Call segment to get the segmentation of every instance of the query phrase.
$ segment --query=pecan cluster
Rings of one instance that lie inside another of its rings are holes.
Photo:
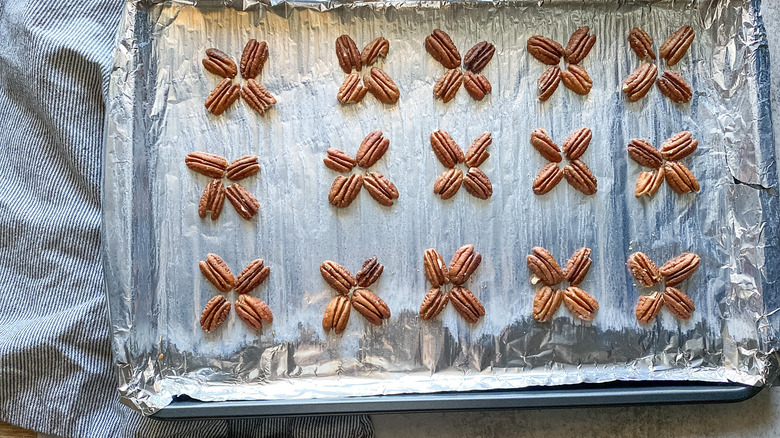
[[[627,267],[634,278],[641,286],[648,287],[661,286],[662,290],[653,291],[650,295],[641,295],[636,309],[636,318],[640,323],[649,324],[655,319],[664,303],[672,314],[679,319],[688,320],[695,309],[693,302],[683,291],[675,287],[692,275],[700,265],[700,257],[693,253],[685,253],[668,261],[659,269],[647,255],[641,252],[637,252],[630,255],[627,261]]]
[[[589,26],[584,26],[577,29],[571,36],[565,48],[557,42],[549,38],[540,35],[532,36],[527,43],[527,50],[534,58],[550,67],[542,74],[537,83],[540,101],[546,101],[553,95],[562,80],[565,86],[577,94],[586,96],[591,90],[593,83],[586,70],[578,64],[589,54],[596,41],[596,36],[590,33]],[[566,69],[562,71],[559,65],[562,58],[566,64]]]
[[[539,322],[546,322],[551,320],[563,301],[572,315],[584,321],[592,321],[599,307],[596,299],[584,290],[578,287],[584,279],[590,268],[592,261],[590,257],[591,249],[583,247],[577,250],[568,261],[566,267],[562,270],[550,252],[542,247],[534,247],[531,254],[527,255],[527,265],[532,273],[531,284],[540,283],[544,284],[536,294],[533,303],[532,317]],[[554,288],[565,280],[570,284],[565,290]]]
[[[355,200],[363,186],[377,202],[384,206],[392,206],[399,194],[395,185],[381,173],[377,171],[371,171],[364,174],[356,173],[346,177],[340,175],[336,177],[330,189],[328,198],[330,203],[337,208],[346,208]],[[356,166],[366,169],[371,167],[384,156],[389,147],[389,139],[385,138],[381,130],[377,130],[368,134],[360,144],[355,158],[340,149],[334,148],[327,149],[327,154],[323,161],[326,167],[341,173],[349,173]]]
[[[425,296],[420,308],[420,317],[424,320],[429,320],[435,317],[443,310],[447,303],[451,300],[458,313],[467,321],[473,324],[486,314],[484,307],[478,298],[469,290],[463,286],[480,265],[482,258],[481,254],[476,252],[473,245],[467,244],[458,249],[455,253],[448,268],[439,252],[432,248],[427,249],[424,254],[424,270],[427,278],[433,286]],[[447,293],[446,288],[451,284],[451,288]]]
[[[485,132],[476,138],[465,154],[453,139],[450,134],[442,130],[436,130],[430,134],[431,146],[437,158],[447,169],[437,177],[434,183],[434,193],[438,195],[444,200],[449,199],[457,193],[462,185],[466,188],[467,192],[477,198],[485,200],[492,196],[493,192],[492,184],[486,174],[478,168],[490,155],[487,151],[487,147],[492,143],[491,132]],[[469,167],[465,177],[461,170],[455,166],[463,162]]]
[[[630,46],[642,63],[624,80],[623,90],[629,102],[635,102],[646,96],[654,82],[662,93],[675,103],[688,103],[692,96],[691,88],[679,73],[666,69],[659,79],[655,53],[653,49],[653,40],[646,31],[640,28],[633,28],[629,33],[628,38]],[[682,58],[690,47],[695,35],[691,26],[685,25],[670,35],[661,46],[659,54],[669,67],[676,65]]]
[[[678,194],[684,194],[698,191],[700,187],[696,178],[690,170],[679,161],[693,153],[698,148],[698,141],[692,138],[692,134],[685,130],[674,135],[663,143],[660,151],[649,142],[643,139],[636,138],[631,140],[628,146],[629,157],[642,166],[653,168],[652,172],[641,172],[637,180],[635,191],[636,198],[643,196],[653,196],[665,179],[669,186]]]
[[[263,259],[256,259],[244,268],[236,279],[221,257],[215,254],[209,253],[205,261],[199,261],[199,267],[201,272],[220,292],[225,293],[234,289],[239,294],[235,304],[236,312],[241,320],[254,330],[261,330],[263,320],[268,324],[273,323],[273,316],[268,304],[248,294],[265,281],[270,272],[270,267],[264,265]],[[203,330],[210,333],[218,329],[226,320],[230,312],[231,304],[223,295],[217,295],[208,301],[201,315],[200,323]]]
[[[341,334],[345,329],[349,319],[350,308],[354,307],[366,320],[375,325],[381,325],[383,320],[389,319],[391,315],[389,308],[385,302],[371,290],[367,289],[377,281],[383,272],[384,266],[378,262],[377,257],[372,257],[364,262],[361,268],[354,277],[347,268],[333,261],[328,260],[321,263],[320,270],[322,276],[326,283],[338,293],[327,305],[322,322],[323,329],[327,332],[333,329],[336,334]]]
[[[550,162],[542,168],[533,181],[533,192],[537,195],[542,195],[548,193],[565,177],[570,185],[586,195],[594,195],[597,191],[597,179],[586,165],[580,158],[586,152],[592,138],[592,131],[586,126],[575,131],[566,138],[562,146],[564,156],[570,161],[562,170],[558,165],[562,160],[561,149],[551,138],[547,132],[541,128],[535,129],[531,134],[531,144],[542,156]]]
[[[227,177],[230,181],[239,181],[254,175],[258,173],[260,168],[257,155],[245,155],[228,164],[227,159],[221,156],[204,152],[192,152],[185,157],[185,164],[192,170],[212,178],[211,182],[205,188],[198,206],[198,215],[204,219],[209,211],[212,220],[217,220],[221,213],[224,202],[226,196],[240,216],[246,220],[251,220],[259,209],[259,202],[247,189],[237,182],[233,183],[226,188],[222,182],[222,178]]]
[[[241,77],[246,81],[243,86],[232,81],[238,72],[235,62],[225,53],[215,48],[206,49],[206,57],[202,61],[204,68],[208,71],[223,78],[208,96],[205,102],[205,106],[213,115],[220,115],[226,110],[241,96],[252,109],[263,115],[273,105],[277,102],[275,98],[256,78],[261,73],[268,56],[268,50],[267,43],[251,39],[246,45],[243,51],[240,62]]]
[[[462,66],[465,71],[461,69],[461,56],[457,48],[448,34],[440,29],[436,29],[425,40],[426,51],[437,61],[448,70],[436,82],[434,86],[434,96],[446,103],[454,98],[462,84],[473,100],[481,101],[492,89],[490,82],[481,72],[492,58],[495,52],[495,46],[487,41],[479,42],[470,49],[463,60]]]
[[[336,98],[343,104],[349,104],[360,103],[368,91],[384,104],[394,104],[398,101],[400,94],[398,87],[386,72],[376,67],[371,67],[379,57],[385,58],[389,50],[389,41],[383,37],[378,37],[366,45],[362,52],[358,51],[356,44],[349,35],[342,35],[337,38],[335,46],[336,54],[341,68],[347,76],[340,87]],[[364,65],[371,68],[363,76],[362,81],[359,73]]]

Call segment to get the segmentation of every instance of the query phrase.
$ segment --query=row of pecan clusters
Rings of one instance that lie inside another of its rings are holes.
[[[364,97],[368,91],[382,102],[391,105],[396,103],[400,96],[399,89],[390,76],[380,68],[372,66],[379,57],[385,58],[389,51],[389,41],[383,37],[378,37],[366,45],[362,51],[358,51],[355,41],[348,35],[341,35],[336,40],[335,46],[337,58],[341,68],[347,76],[338,91],[337,98],[342,104],[348,104],[359,103]],[[368,72],[362,77],[362,85],[359,73],[363,66],[371,67]]]
[[[633,28],[629,33],[628,38],[630,46],[642,63],[625,80],[623,84],[623,90],[628,101],[635,102],[643,98],[655,83],[661,92],[675,103],[688,103],[692,96],[692,89],[683,78],[676,72],[669,70],[664,71],[661,77],[658,77],[658,66],[648,60],[656,61],[656,55],[653,49],[653,40],[646,31],[640,28]],[[693,42],[695,34],[691,26],[685,25],[670,35],[661,46],[659,52],[660,58],[666,61],[667,66],[674,66],[681,60]]]
[[[456,46],[449,35],[440,29],[435,29],[432,34],[426,37],[425,42],[426,51],[437,61],[448,70],[436,82],[433,89],[434,96],[446,103],[453,99],[462,84],[471,97],[475,100],[480,101],[493,90],[488,79],[480,73],[492,58],[495,52],[495,46],[487,41],[479,42],[468,51],[463,59],[462,65],[466,72],[461,70],[461,56]]]
[[[332,330],[337,334],[341,334],[345,329],[349,319],[351,306],[355,308],[366,320],[375,325],[381,325],[383,320],[389,319],[391,315],[390,310],[386,303],[372,291],[367,288],[373,285],[379,278],[383,272],[384,266],[378,262],[377,257],[372,257],[364,262],[361,268],[354,277],[347,268],[333,261],[327,260],[321,263],[320,270],[323,279],[338,293],[327,305],[322,322],[322,326],[326,333]]]
[[[664,181],[678,194],[684,194],[699,191],[700,187],[698,181],[691,171],[679,161],[696,151],[699,142],[692,138],[692,133],[687,131],[681,131],[665,141],[662,145],[660,151],[653,146],[649,141],[637,138],[631,140],[628,146],[629,157],[640,165],[654,169],[650,172],[641,172],[637,180],[635,191],[635,197],[647,196],[652,197]]]
[[[485,315],[485,310],[480,300],[469,290],[463,286],[480,265],[482,258],[481,254],[476,252],[472,244],[468,244],[459,248],[455,253],[448,267],[439,253],[433,247],[424,251],[424,272],[432,287],[425,296],[419,311],[421,319],[428,320],[436,317],[451,300],[457,312],[468,322],[473,324]]]
[[[589,271],[592,261],[590,257],[591,249],[584,247],[577,250],[572,256],[563,270],[549,251],[542,247],[534,247],[531,254],[527,255],[527,264],[532,274],[531,283],[535,285],[539,283],[543,285],[536,294],[533,302],[532,317],[539,322],[548,322],[563,302],[572,315],[584,321],[592,321],[599,306],[597,300],[586,291],[578,287]],[[570,285],[564,289],[556,287],[565,281]]]
[[[484,132],[475,139],[465,154],[454,140],[449,133],[443,130],[436,130],[431,133],[430,138],[431,146],[437,158],[447,169],[436,178],[433,189],[434,193],[440,196],[443,201],[456,195],[462,184],[468,193],[477,198],[485,200],[492,196],[493,192],[492,185],[487,175],[478,168],[490,155],[487,151],[487,147],[492,144],[491,132]],[[464,162],[468,169],[466,174],[455,166]]]
[[[640,296],[636,311],[636,318],[641,323],[650,324],[656,317],[664,304],[676,318],[686,320],[690,318],[692,313],[695,309],[694,303],[683,291],[675,287],[692,275],[700,265],[700,257],[693,253],[684,253],[668,261],[659,269],[653,261],[645,254],[641,252],[637,252],[630,255],[627,261],[627,267],[634,278],[641,286],[648,287],[661,286],[661,290],[654,291],[649,295]]]
[[[548,193],[565,177],[570,185],[586,195],[594,195],[597,191],[597,180],[588,167],[580,158],[587,150],[592,139],[592,131],[586,126],[575,131],[565,139],[562,145],[563,153],[569,163],[562,170],[558,164],[562,161],[561,148],[556,144],[545,130],[541,128],[535,129],[531,134],[531,144],[542,156],[550,162],[542,168],[533,181],[532,188],[535,195],[542,195]]]
[[[540,35],[532,36],[527,43],[527,50],[535,58],[545,64],[550,66],[540,77],[537,82],[540,101],[546,101],[553,95],[562,81],[567,88],[580,95],[585,95],[589,93],[592,87],[593,83],[586,70],[579,64],[589,53],[596,41],[596,36],[591,34],[589,26],[584,26],[577,29],[570,37],[566,47],[551,39]],[[561,70],[559,65],[562,58],[567,64],[566,70]]]
[[[277,102],[275,98],[256,78],[261,73],[269,54],[267,43],[251,39],[245,46],[240,61],[241,76],[246,80],[243,86],[231,80],[237,75],[237,67],[234,61],[225,53],[215,48],[206,49],[206,58],[202,60],[203,67],[208,71],[223,78],[208,96],[205,102],[205,106],[213,115],[220,115],[226,110],[241,96],[250,107],[263,116],[269,107]]]
[[[235,289],[238,295],[235,305],[236,312],[241,320],[254,330],[261,330],[263,320],[268,324],[273,323],[273,315],[267,304],[261,300],[248,294],[265,281],[270,273],[270,267],[264,265],[263,259],[254,260],[242,270],[236,279],[221,257],[215,254],[209,253],[205,261],[199,261],[199,268],[204,277],[216,287],[223,294]],[[200,324],[203,330],[210,333],[218,329],[226,320],[230,312],[231,304],[223,295],[217,295],[208,301],[201,315]]]
[[[209,211],[212,220],[217,220],[221,213],[224,202],[226,196],[240,216],[246,220],[251,220],[259,209],[259,202],[249,191],[240,184],[236,182],[225,188],[221,178],[227,177],[230,181],[239,181],[254,175],[258,173],[260,168],[257,155],[245,155],[228,164],[227,159],[221,156],[204,152],[192,152],[185,157],[185,163],[189,169],[214,179],[205,188],[198,206],[198,215],[204,219]]]

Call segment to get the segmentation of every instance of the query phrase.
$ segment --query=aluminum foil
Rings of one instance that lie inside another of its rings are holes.
[[[205,401],[310,398],[478,390],[625,380],[695,380],[763,385],[773,377],[780,302],[776,289],[778,238],[777,172],[769,106],[769,68],[765,36],[757,5],[735,0],[695,2],[576,2],[550,1],[398,3],[295,2],[126,3],[109,90],[104,195],[104,268],[122,400],[147,415],[156,412],[181,394]],[[524,257],[537,245],[546,246],[562,264],[580,245],[592,248],[593,266],[582,286],[601,303],[593,324],[573,319],[562,306],[552,323],[536,324],[530,316],[534,293]],[[632,26],[643,27],[659,42],[683,24],[693,25],[697,39],[676,69],[692,84],[694,95],[690,105],[674,105],[655,88],[640,103],[628,104],[620,92],[622,80],[639,64],[625,39]],[[219,292],[200,275],[198,261],[215,252],[236,272],[257,257],[272,268],[269,279],[252,293],[271,305],[275,321],[261,332],[250,331],[234,314],[215,334],[204,334],[197,321],[206,302]],[[200,66],[206,48],[217,47],[237,59],[249,38],[267,41],[271,54],[260,79],[279,102],[264,118],[240,101],[219,118],[208,114],[202,103],[218,81]],[[644,251],[659,263],[687,250],[701,255],[701,268],[682,286],[697,306],[690,321],[678,321],[664,310],[652,326],[639,326],[633,312],[640,294],[624,264],[632,251]],[[473,243],[484,260],[467,285],[483,301],[488,315],[475,326],[465,323],[450,305],[435,321],[422,322],[416,314],[429,286],[422,271],[423,250],[432,246],[448,258],[465,243]],[[372,255],[385,265],[384,275],[372,289],[388,303],[394,316],[381,327],[373,327],[354,311],[344,335],[326,335],[320,326],[324,308],[334,294],[318,274],[321,261],[332,258],[355,272]],[[380,128],[391,141],[389,152],[374,168],[396,183],[401,196],[393,208],[381,207],[364,191],[348,209],[330,207],[326,196],[336,174],[321,163],[328,146],[355,153],[363,136]],[[242,220],[228,204],[217,222],[198,218],[197,204],[208,179],[185,168],[184,155],[204,150],[233,159],[248,153],[260,156],[261,174],[243,182],[262,204],[253,221]],[[656,145],[680,130],[690,130],[701,145],[685,162],[702,183],[699,194],[679,196],[664,186],[653,199],[635,199],[633,189],[641,168],[627,158],[626,145],[631,137],[645,137]],[[334,97],[344,77],[333,50],[335,38],[346,32],[361,46],[380,35],[390,40],[390,53],[380,64],[398,84],[402,97],[397,105],[385,106],[369,95],[360,105],[341,106]],[[599,40],[583,64],[595,82],[590,95],[581,98],[561,86],[547,103],[537,101],[536,82],[545,67],[525,52],[527,38],[540,33],[563,43],[581,25],[589,25]],[[586,198],[564,182],[546,196],[533,196],[530,183],[545,161],[529,144],[530,131],[542,126],[559,142],[582,125],[593,128],[593,141],[583,159],[598,178],[598,194]],[[448,105],[432,97],[433,84],[445,70],[424,51],[423,40],[436,27],[449,32],[462,54],[482,39],[496,44],[496,55],[484,71],[494,90],[483,102],[474,102],[463,89]],[[446,202],[431,193],[434,180],[444,169],[430,149],[429,134],[437,128],[448,130],[464,150],[483,130],[494,133],[489,158],[481,167],[493,183],[494,197],[482,202],[462,191]]]

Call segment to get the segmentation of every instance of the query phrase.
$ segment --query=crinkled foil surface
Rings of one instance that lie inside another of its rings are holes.
[[[627,380],[694,380],[764,385],[773,377],[779,302],[777,291],[777,176],[769,103],[769,67],[765,36],[757,4],[735,0],[695,2],[546,1],[398,3],[286,2],[127,3],[109,89],[104,197],[104,259],[114,345],[124,402],[149,415],[183,394],[202,400],[312,398],[475,390]],[[580,246],[592,247],[594,264],[582,286],[601,303],[592,325],[573,319],[563,306],[551,323],[536,324],[530,316],[534,292],[524,258],[536,244],[549,248],[561,264]],[[689,106],[674,105],[655,88],[640,103],[628,104],[621,94],[621,81],[639,64],[625,38],[632,26],[644,27],[659,43],[684,23],[694,26],[697,39],[676,69],[691,83],[695,93]],[[202,332],[198,320],[205,303],[219,292],[199,273],[198,261],[215,252],[237,273],[254,258],[264,258],[272,274],[253,294],[270,304],[275,320],[260,333],[249,330],[234,313],[214,335]],[[280,102],[263,118],[241,101],[218,118],[208,114],[202,102],[219,80],[200,66],[205,49],[215,46],[238,60],[247,39],[267,40],[271,54],[260,79]],[[700,269],[682,286],[697,306],[690,321],[680,322],[664,309],[654,324],[640,327],[633,313],[640,293],[624,265],[628,254],[641,250],[660,263],[686,250],[702,257]],[[377,205],[364,191],[348,209],[334,209],[326,198],[336,174],[321,163],[328,146],[354,153],[365,134],[379,128],[392,140],[388,154],[374,167],[396,183],[401,197],[391,209]],[[423,323],[416,314],[429,286],[422,270],[424,249],[436,247],[446,259],[467,242],[483,254],[483,262],[467,285],[483,301],[488,315],[476,325],[466,324],[450,304],[436,320]],[[320,326],[325,306],[334,294],[318,274],[321,261],[332,258],[356,273],[364,259],[376,255],[386,269],[372,289],[390,305],[393,317],[381,327],[371,326],[354,311],[343,336],[326,335]],[[192,151],[207,151],[234,159],[247,153],[260,156],[261,173],[242,182],[262,203],[253,221],[242,220],[227,202],[219,221],[200,220],[196,206],[208,179],[185,168],[184,156]],[[641,168],[627,158],[628,139],[642,136],[657,145],[679,130],[691,130],[701,146],[685,161],[702,184],[698,195],[677,196],[665,185],[653,199],[635,199],[633,189]],[[369,95],[360,105],[340,106],[335,96],[344,76],[333,53],[336,36],[349,33],[360,47],[379,35],[390,40],[390,53],[380,64],[398,84],[402,97],[397,105],[385,106]],[[445,71],[424,49],[423,40],[435,27],[446,30],[463,53],[482,39],[496,44],[496,55],[484,71],[494,90],[483,102],[474,102],[463,89],[448,105],[432,98],[433,83]],[[594,80],[593,92],[582,98],[561,86],[547,103],[537,101],[536,82],[545,67],[526,52],[526,40],[539,33],[565,44],[572,31],[588,24],[599,40],[583,64]],[[546,196],[533,196],[530,182],[546,162],[529,144],[530,131],[542,126],[559,142],[582,125],[593,128],[593,141],[583,159],[598,178],[598,194],[587,198],[564,182]],[[493,182],[494,196],[480,202],[463,191],[446,202],[431,193],[434,180],[444,169],[430,149],[429,134],[437,128],[448,130],[464,150],[482,131],[493,131],[491,157],[480,167]]]

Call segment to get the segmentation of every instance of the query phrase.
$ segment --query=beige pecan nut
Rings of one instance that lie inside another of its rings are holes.
[[[635,312],[638,322],[645,324],[651,323],[657,316],[664,304],[664,295],[657,293],[647,296],[640,296],[638,304]]]
[[[552,66],[545,71],[540,77],[537,82],[537,86],[539,94],[539,101],[547,101],[554,93],[557,89],[561,80],[561,69],[557,66]]]
[[[399,194],[395,185],[380,172],[367,172],[363,179],[363,184],[366,189],[372,198],[376,200],[380,204],[387,207],[392,206],[394,202],[393,200],[398,198]]]
[[[599,308],[597,300],[587,292],[577,287],[571,286],[564,291],[564,303],[572,315],[584,321],[591,321],[594,319],[595,313]]]
[[[488,79],[483,75],[474,73],[468,70],[463,76],[463,84],[465,89],[474,100],[479,101],[483,100],[486,95],[487,94],[492,92],[492,87]]]
[[[460,286],[454,286],[448,295],[458,313],[469,323],[476,323],[479,319],[485,315],[485,310],[483,305],[480,301],[472,292],[465,288]]]
[[[226,110],[238,99],[241,88],[239,84],[232,84],[231,79],[224,79],[214,88],[206,99],[205,106],[213,115],[221,115]]]
[[[650,90],[658,75],[657,66],[652,63],[643,63],[638,67],[624,80],[622,90],[629,102],[635,102],[643,98]]]
[[[438,287],[449,283],[449,270],[442,257],[434,248],[425,249],[424,256],[424,269],[426,276],[435,289]]]
[[[347,153],[336,148],[328,148],[326,151],[327,155],[323,160],[324,164],[329,168],[338,172],[348,172],[352,170],[358,162]]]
[[[340,66],[345,74],[350,74],[353,69],[360,71],[362,66],[361,56],[353,39],[348,35],[341,35],[336,40],[335,49]]]
[[[476,252],[472,244],[468,244],[459,248],[455,253],[450,263],[448,273],[448,277],[451,283],[455,285],[461,285],[465,283],[480,265],[482,258],[481,254]]]
[[[377,37],[366,45],[362,51],[360,57],[363,65],[370,65],[374,63],[378,57],[386,57],[389,51],[389,41],[383,37]]]
[[[564,176],[571,186],[586,195],[594,195],[597,191],[597,180],[585,163],[579,160],[574,160],[568,165],[564,167]]]
[[[389,147],[390,140],[383,137],[383,134],[381,130],[375,130],[367,135],[360,144],[356,156],[356,161],[359,167],[370,168],[379,160],[384,156]]]
[[[349,298],[343,295],[337,295],[328,304],[325,311],[322,323],[323,330],[326,332],[333,330],[337,334],[341,334],[345,329],[347,325],[351,308]]]
[[[440,196],[442,200],[447,200],[456,194],[460,188],[463,181],[463,172],[459,169],[452,168],[446,170],[436,178],[433,189],[434,193]]]
[[[563,301],[564,294],[561,290],[552,288],[548,286],[543,286],[535,295],[533,303],[532,316],[538,322],[543,323],[550,320],[558,309]]]
[[[425,47],[429,54],[446,68],[450,69],[454,69],[459,67],[461,63],[461,57],[455,45],[448,34],[439,29],[435,29],[432,34],[425,38]]]
[[[630,140],[627,148],[629,157],[637,163],[642,166],[658,169],[663,165],[663,158],[661,153],[649,142],[643,139],[635,138]]]
[[[335,290],[339,293],[345,295],[357,284],[356,280],[349,271],[343,266],[333,261],[327,260],[320,264],[320,272],[324,280]]]
[[[465,157],[461,149],[455,142],[448,132],[441,130],[436,130],[431,133],[430,138],[431,145],[434,152],[439,160],[445,167],[452,168],[457,164],[465,161]]]
[[[628,36],[628,40],[631,48],[636,54],[640,60],[649,58],[655,60],[656,56],[652,48],[653,40],[643,29],[635,27],[631,29]]]
[[[591,250],[590,248],[583,247],[576,251],[569,260],[563,271],[564,278],[573,286],[578,286],[583,281],[589,270],[593,260],[590,258]]]
[[[376,97],[377,99],[386,104],[394,104],[398,101],[400,94],[397,86],[387,73],[380,69],[373,66],[368,74],[364,76],[364,83],[370,93]]]
[[[531,145],[546,159],[554,163],[558,163],[562,161],[562,159],[559,146],[554,142],[546,131],[542,128],[537,128],[531,132]]]
[[[346,104],[359,103],[365,96],[368,90],[361,83],[360,75],[356,73],[350,73],[345,79],[338,91],[337,98],[342,104]]]
[[[229,162],[224,157],[217,155],[204,152],[194,152],[189,154],[185,158],[185,164],[192,170],[207,176],[214,178],[222,178]]]
[[[478,168],[476,167],[471,167],[465,176],[462,183],[467,192],[473,196],[480,199],[485,200],[491,197],[493,193],[492,185],[487,175]]]
[[[644,286],[649,287],[659,283],[662,278],[660,271],[653,261],[645,254],[641,252],[635,252],[628,257],[627,264],[628,268],[634,279]]]
[[[241,271],[236,280],[235,289],[238,294],[245,294],[250,292],[263,283],[270,273],[270,267],[264,265],[264,259],[255,259]]]
[[[661,92],[671,100],[676,103],[688,103],[692,97],[692,92],[691,88],[681,76],[675,72],[671,71],[665,71],[662,76],[657,79],[657,85]]]
[[[564,171],[557,165],[559,164],[552,162],[554,163],[549,163],[543,167],[534,179],[532,187],[534,195],[544,195],[553,189],[564,177]]]
[[[669,161],[665,163],[665,178],[670,187],[678,194],[684,194],[699,191],[700,187],[698,181],[689,169],[681,163],[676,161]]]
[[[692,42],[695,36],[694,31],[691,26],[686,25],[682,27],[669,36],[662,45],[659,50],[659,54],[661,58],[666,60],[668,66],[672,66],[678,63],[686,53]]]
[[[226,196],[240,216],[246,220],[251,220],[259,209],[260,204],[254,196],[245,188],[237,183],[235,183],[226,188]]]
[[[235,281],[234,277],[229,268],[222,259],[222,258],[215,254],[209,253],[207,256],[206,261],[199,261],[199,267],[201,272],[220,292],[228,292],[234,287]]]
[[[214,179],[205,188],[198,206],[198,213],[201,218],[205,218],[208,211],[211,211],[211,220],[217,220],[221,213],[225,197],[225,189],[220,179]]]
[[[228,55],[216,48],[211,48],[206,50],[206,58],[202,60],[202,64],[207,71],[224,78],[231,78],[235,77],[237,70],[236,64]]]
[[[560,44],[553,40],[543,36],[536,35],[528,39],[527,46],[528,52],[538,60],[543,63],[549,65],[558,65],[561,57],[565,55],[565,50]]]
[[[240,319],[246,323],[250,327],[256,330],[262,330],[263,326],[263,321],[270,325],[273,321],[273,315],[268,305],[260,299],[247,295],[240,295],[236,301],[235,306],[235,310]]]
[[[664,302],[667,307],[676,318],[686,320],[690,318],[695,308],[693,301],[683,292],[681,290],[671,287],[666,287],[664,294]]]
[[[260,83],[253,79],[248,79],[242,89],[241,87],[241,96],[253,110],[262,115],[273,105],[277,103],[275,97]]]
[[[692,138],[692,133],[687,131],[681,131],[676,134],[664,142],[661,147],[660,154],[664,159],[672,161],[678,161],[693,153],[698,148],[698,141]]]
[[[562,149],[566,157],[570,160],[577,160],[586,152],[590,144],[592,137],[592,131],[586,126],[575,131],[565,139],[562,145]]]
[[[535,284],[541,281],[544,285],[553,286],[562,282],[564,278],[562,270],[555,259],[549,251],[542,247],[534,247],[531,254],[527,255],[527,263],[529,270],[534,274],[531,278],[531,283]]]
[[[265,41],[259,42],[255,39],[250,39],[245,46],[240,62],[241,74],[244,79],[254,79],[261,73],[269,53],[267,44]]]
[[[367,289],[358,289],[354,291],[351,299],[353,307],[371,323],[375,325],[381,325],[383,319],[389,319],[391,315],[389,308],[383,300],[373,292]]]
[[[665,277],[665,286],[675,286],[682,282],[695,272],[699,266],[700,262],[700,257],[693,253],[685,253],[670,260],[660,268],[660,273]]]
[[[464,58],[464,67],[469,71],[476,73],[480,73],[492,58],[495,52],[495,46],[487,41],[483,41],[473,46],[467,53]]]
[[[450,69],[441,76],[434,85],[433,92],[435,97],[442,100],[445,104],[454,98],[463,81],[463,75],[459,69]]]
[[[588,94],[592,88],[593,82],[584,68],[575,64],[570,64],[567,69],[561,71],[561,80],[565,86],[577,94],[582,95]]]
[[[665,172],[663,167],[655,169],[651,172],[641,172],[637,180],[635,191],[635,196],[638,198],[642,196],[646,196],[653,197],[664,181]]]
[[[249,177],[259,172],[260,168],[258,161],[258,157],[254,155],[245,155],[231,162],[226,171],[227,178],[234,181],[238,181]]]
[[[383,272],[384,266],[378,262],[377,257],[373,257],[364,261],[364,262],[361,268],[357,273],[355,277],[358,287],[369,287],[378,280]]]
[[[338,208],[347,208],[357,197],[363,184],[363,179],[361,175],[357,174],[355,174],[345,177],[340,175],[335,178],[328,195],[328,199],[331,204],[332,205]]]
[[[434,287],[426,294],[420,308],[420,316],[422,320],[430,320],[437,316],[445,307],[449,300],[449,294],[443,294],[438,287]]]
[[[564,51],[566,63],[577,64],[583,60],[589,53],[596,41],[596,35],[589,34],[590,30],[588,26],[584,26],[577,29],[571,36]]]
[[[465,154],[465,162],[468,167],[479,167],[490,155],[487,151],[487,147],[492,144],[491,132],[486,131],[475,139]]]
[[[225,321],[230,312],[231,304],[223,296],[219,295],[212,298],[208,301],[202,313],[200,320],[201,329],[209,333],[213,332],[219,328]]]

